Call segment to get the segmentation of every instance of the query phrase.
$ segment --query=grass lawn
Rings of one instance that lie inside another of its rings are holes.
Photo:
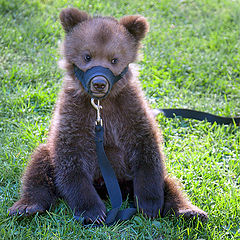
[[[62,200],[47,213],[23,219],[7,216],[7,209],[19,198],[20,178],[34,148],[40,143],[45,141],[53,108],[61,83],[63,72],[56,67],[59,59],[59,42],[64,35],[58,20],[58,15],[61,9],[68,6],[75,6],[94,15],[109,15],[119,18],[124,15],[139,14],[146,16],[151,26],[148,36],[143,40],[142,58],[139,63],[141,83],[148,98],[153,107],[186,107],[224,116],[240,116],[240,0],[147,0],[122,1],[93,0],[79,1],[55,0],[0,0],[0,239],[240,239],[240,129],[236,126],[224,126],[191,120],[181,119],[167,119],[160,115],[157,119],[165,140],[166,163],[169,173],[180,179],[186,192],[193,203],[209,213],[209,221],[204,224],[198,221],[187,221],[173,217],[152,220],[146,219],[139,213],[133,219],[111,227],[93,228],[83,228],[78,222],[74,221],[73,216],[67,205]]]

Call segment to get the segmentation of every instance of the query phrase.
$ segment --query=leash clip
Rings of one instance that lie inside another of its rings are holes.
[[[95,122],[96,125],[99,125],[99,123],[102,127],[103,123],[100,115],[100,109],[101,111],[102,107],[100,104],[100,100],[97,100],[97,104],[95,103],[95,99],[93,98],[91,98],[91,102],[92,106],[96,109],[97,113],[97,118]]]

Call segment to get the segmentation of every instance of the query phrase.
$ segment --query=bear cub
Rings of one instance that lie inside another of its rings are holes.
[[[182,215],[187,218],[198,217],[204,221],[208,218],[206,213],[192,204],[182,193],[175,181],[168,176],[165,168],[161,136],[155,120],[142,92],[136,72],[130,64],[136,60],[140,42],[145,36],[148,30],[148,24],[145,18],[141,16],[124,16],[119,21],[111,17],[91,17],[87,13],[74,8],[62,9],[60,16],[60,20],[65,33],[65,37],[62,47],[62,56],[66,72],[63,82],[63,87],[57,100],[46,143],[39,146],[35,151],[27,167],[22,180],[21,198],[9,210],[10,215],[30,215],[47,210],[56,202],[59,197],[65,199],[76,216],[83,216],[87,222],[104,221],[106,214],[106,209],[102,199],[106,192],[97,160],[94,138],[95,134],[94,129],[96,117],[96,111],[91,104],[91,98],[99,99],[102,106],[101,114],[105,133],[104,138],[104,148],[107,156],[115,172],[120,185],[123,196],[128,195],[133,198],[140,211],[152,218],[169,214]],[[85,72],[96,66],[100,66],[108,69],[116,76],[125,71],[111,89],[104,76],[97,76],[96,80],[89,83],[89,91],[86,91],[83,85],[76,75],[75,68]]]

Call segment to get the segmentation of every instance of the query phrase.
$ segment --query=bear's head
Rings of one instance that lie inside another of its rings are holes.
[[[66,63],[67,69],[72,76],[74,80],[80,82],[77,78],[85,77],[92,78],[86,83],[78,83],[79,88],[84,89],[94,97],[98,98],[105,97],[108,93],[113,84],[107,80],[108,76],[122,78],[112,88],[121,88],[125,84],[126,84],[128,72],[128,65],[136,60],[138,50],[140,45],[140,41],[144,38],[148,30],[148,25],[146,19],[141,16],[125,16],[118,21],[111,17],[90,17],[87,13],[74,8],[68,8],[62,10],[60,14],[60,20],[65,32],[65,38],[63,44],[63,56]],[[105,72],[105,74],[101,74],[101,72]]]

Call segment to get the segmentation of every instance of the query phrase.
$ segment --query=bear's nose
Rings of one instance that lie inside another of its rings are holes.
[[[92,80],[92,84],[93,88],[97,91],[104,91],[107,85],[107,80],[103,77],[99,76],[99,77],[96,78],[96,77]]]

